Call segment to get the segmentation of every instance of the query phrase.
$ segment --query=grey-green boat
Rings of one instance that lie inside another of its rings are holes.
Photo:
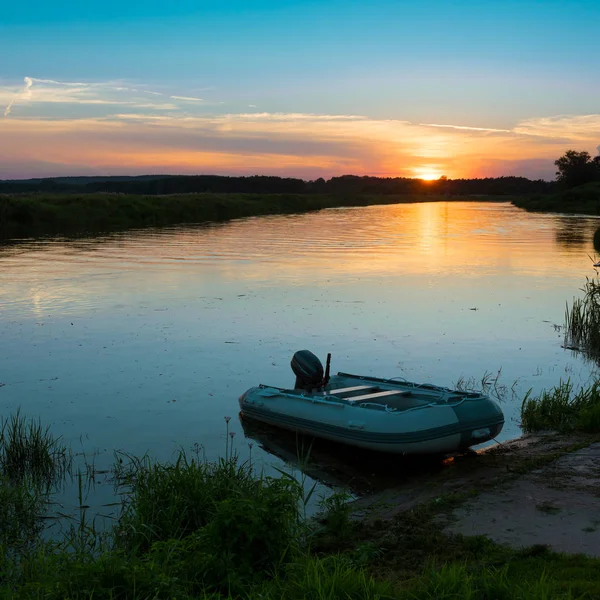
[[[329,377],[329,355],[325,372],[317,356],[303,349],[294,355],[291,364],[297,379],[294,388],[286,389],[261,384],[244,392],[239,399],[242,416],[301,433],[375,451],[404,454],[456,453],[494,438],[502,431],[504,416],[498,404],[487,396],[479,393],[454,390],[427,383],[421,384],[395,379],[385,379],[339,372]]]

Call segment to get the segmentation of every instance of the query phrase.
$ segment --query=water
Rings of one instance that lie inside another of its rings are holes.
[[[592,233],[600,223],[594,217],[529,214],[506,203],[425,203],[329,210],[303,215],[260,217],[207,226],[191,226],[129,232],[77,240],[28,240],[0,249],[0,384],[0,399],[3,416],[20,406],[24,414],[38,416],[77,448],[94,453],[100,463],[112,461],[114,449],[168,459],[176,448],[200,444],[207,459],[223,455],[226,441],[225,416],[232,416],[233,443],[243,457],[250,452],[238,415],[238,395],[258,382],[287,387],[295,381],[288,363],[296,350],[308,348],[324,359],[327,352],[333,353],[332,370],[453,385],[460,379],[478,382],[487,374],[499,375],[497,389],[504,394],[505,426],[500,441],[519,436],[519,405],[526,390],[540,391],[568,377],[577,383],[589,381],[593,366],[561,346],[565,304],[579,295],[586,276],[592,276]],[[283,463],[254,443],[253,459],[268,469]]]

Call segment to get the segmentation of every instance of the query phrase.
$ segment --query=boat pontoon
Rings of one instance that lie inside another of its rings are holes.
[[[291,366],[296,376],[295,388],[287,389],[264,385],[250,388],[240,396],[239,403],[243,417],[250,418],[301,433],[376,451],[405,454],[454,453],[495,438],[503,427],[504,417],[499,405],[487,396],[479,393],[451,389],[427,383],[420,384],[397,379],[385,379],[340,372],[330,377],[330,354],[325,372],[319,359],[307,349],[294,353]]]

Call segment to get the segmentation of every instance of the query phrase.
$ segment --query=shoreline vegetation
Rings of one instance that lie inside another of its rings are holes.
[[[519,177],[450,180],[444,177],[434,181],[406,178],[389,178],[345,176],[307,181],[300,179],[265,176],[235,177],[205,175],[193,176],[173,176],[158,175],[129,177],[73,177],[0,181],[0,240],[57,235],[77,236],[137,228],[220,222],[236,218],[274,214],[300,213],[328,208],[348,207],[431,201],[466,200],[509,201],[518,195],[551,192],[556,184]]]
[[[169,176],[94,178],[79,177],[16,181],[0,181],[0,240],[39,237],[58,235],[75,236],[113,232],[139,228],[222,222],[231,219],[264,215],[300,213],[330,208],[353,207],[418,202],[459,201],[508,202],[526,211],[576,213],[600,215],[600,180],[562,190],[558,182],[534,181],[519,177],[510,177],[464,180],[451,180],[444,178],[432,181],[410,179],[345,176],[327,180],[305,181],[297,179],[273,177]]]
[[[572,188],[559,191],[555,193],[543,195],[539,194],[528,196],[519,197],[512,200],[513,205],[531,212],[542,212],[571,213],[595,215],[600,215],[600,182],[593,182]]]
[[[551,444],[530,454],[506,452],[501,444],[464,461],[462,475],[456,473],[460,466],[443,469],[446,479],[475,473],[476,487],[437,486],[432,497],[384,516],[375,505],[367,516],[355,517],[347,494],[339,492],[322,501],[319,517],[308,520],[303,509],[315,488],[307,488],[304,476],[280,471],[281,477],[264,477],[250,461],[241,462],[233,448],[233,436],[226,434],[225,457],[213,462],[180,450],[168,464],[122,454],[117,456],[110,470],[116,493],[122,498],[117,518],[105,527],[99,527],[80,491],[97,477],[93,463],[78,467],[72,454],[48,429],[18,413],[2,422],[0,440],[0,596],[9,599],[166,599],[327,600],[337,598],[357,600],[414,599],[568,599],[597,597],[600,592],[600,558],[556,553],[542,545],[515,549],[484,537],[447,533],[442,522],[466,501],[600,439],[600,421],[574,418],[569,423],[570,440],[556,434]],[[536,399],[525,398],[522,415],[525,429],[535,431],[550,421],[559,423],[565,402],[548,402],[552,396],[564,398],[564,384]],[[56,520],[53,496],[68,475],[79,484],[78,514],[63,517],[62,526],[49,537],[43,530]],[[568,410],[589,413],[590,403],[580,407],[570,403]],[[592,406],[600,407],[600,397],[594,385]]]
[[[365,195],[349,194],[339,195],[199,193],[164,195],[138,195],[107,193],[91,193],[87,194],[42,194],[0,195],[0,239],[10,239],[56,235],[80,235],[118,231],[138,228],[221,222],[237,218],[268,215],[301,213],[330,208],[351,207],[431,201],[461,200],[484,201],[508,201],[506,197],[490,197],[450,198],[440,195]]]

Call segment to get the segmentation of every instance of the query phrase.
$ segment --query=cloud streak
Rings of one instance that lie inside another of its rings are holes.
[[[377,119],[359,115],[270,112],[224,112],[217,102],[205,101],[197,97],[157,92],[121,81],[98,83],[64,82],[26,77],[24,88],[0,86],[0,103],[7,101],[6,115],[12,118],[0,120],[0,137],[8,142],[0,146],[0,163],[13,165],[9,173],[1,172],[0,177],[35,176],[35,168],[26,165],[42,165],[45,175],[54,163],[58,173],[81,172],[129,173],[154,172],[246,174],[267,173],[282,175],[293,174],[307,178],[351,173],[390,176],[418,176],[423,173],[438,173],[453,177],[512,175],[554,178],[554,159],[570,147],[594,152],[600,137],[600,115],[561,115],[525,120],[508,129],[471,126],[467,124],[414,123],[400,119]],[[16,102],[20,103],[18,113],[10,110]]]
[[[25,85],[23,89],[20,94],[20,99],[27,100],[31,98],[31,88],[33,84],[33,80],[29,77],[24,77]],[[16,97],[15,99],[10,100],[4,111],[4,116],[5,118],[9,116],[13,105],[17,100]]]
[[[486,128],[465,126],[457,125],[441,124],[427,123],[422,123],[421,126],[443,128],[448,128],[453,129],[473,131],[492,132],[509,132],[512,130],[504,129]]]
[[[200,98],[183,96],[172,95],[170,98],[175,100],[179,100],[191,102],[203,102],[203,99]]]

